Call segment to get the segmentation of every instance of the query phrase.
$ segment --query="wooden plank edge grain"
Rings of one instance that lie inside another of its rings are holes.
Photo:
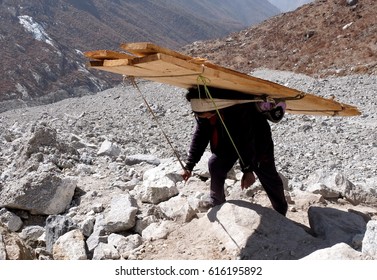
[[[97,50],[93,51],[90,51],[84,52],[84,54],[87,58],[99,60],[106,60],[125,59],[131,59],[135,57],[135,56],[129,54],[123,53],[107,50]]]
[[[155,54],[160,53],[176,57],[185,60],[191,60],[195,59],[191,57],[172,50],[167,48],[161,47],[149,42],[140,42],[138,43],[125,43],[121,44],[121,48],[137,56],[142,57]]]
[[[255,95],[262,95],[266,94],[273,98],[291,98],[299,95],[304,94],[304,98],[293,100],[287,100],[287,112],[301,114],[333,116],[356,116],[362,114],[356,107],[318,96],[301,92],[295,89],[286,87],[282,85],[258,78],[210,63],[185,56],[173,51],[148,43],[132,43],[124,46],[127,50],[130,49],[141,57],[131,56],[131,59],[105,59],[101,61],[91,61],[91,66],[97,69],[125,75],[132,76],[185,88],[200,84],[199,76],[203,77],[207,80],[206,85],[211,86],[235,90]],[[112,53],[102,53],[98,50],[97,53],[88,54],[90,58],[97,58],[111,57]]]

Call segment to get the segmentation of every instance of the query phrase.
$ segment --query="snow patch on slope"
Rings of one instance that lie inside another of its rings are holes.
[[[23,16],[18,16],[20,24],[24,27],[27,32],[31,33],[36,40],[44,42],[54,47],[53,41],[49,36],[44,29],[42,25],[37,22],[35,22],[31,16],[25,15],[21,15]]]

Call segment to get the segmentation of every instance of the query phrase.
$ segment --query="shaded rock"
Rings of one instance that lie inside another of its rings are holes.
[[[10,231],[15,232],[19,230],[22,227],[23,223],[20,217],[19,217],[15,214],[14,213],[9,211],[4,208],[2,209],[0,209],[0,223],[4,224]]]
[[[65,211],[72,199],[76,186],[76,181],[68,177],[63,178],[63,179],[56,175],[47,172],[38,174],[33,172],[22,178],[18,181],[12,182],[0,188],[0,207],[19,209],[30,211],[31,214],[52,215],[59,214]]]
[[[299,259],[311,253],[321,246],[322,241],[315,238],[309,234],[302,228],[281,215],[274,210],[257,205],[244,201],[234,200],[213,208],[201,219],[200,227],[210,230],[212,234],[222,242],[227,250],[237,255],[242,259]]]
[[[34,128],[34,132],[27,143],[26,147],[25,154],[28,158],[34,153],[41,151],[41,147],[45,146],[49,146],[52,147],[56,146],[57,140],[57,134],[56,130],[42,124],[43,125],[38,125]]]
[[[134,230],[137,233],[141,235],[144,229],[148,227],[149,225],[153,223],[156,223],[160,220],[154,215],[151,215],[147,216],[143,216],[137,219],[136,224]]]
[[[210,176],[208,168],[208,161],[212,154],[212,153],[209,152],[205,152],[198,163],[196,165],[193,170],[193,174],[195,174],[201,177],[206,178],[210,178]]]
[[[95,221],[93,231],[89,237],[87,238],[86,242],[89,252],[93,252],[94,250],[98,245],[98,244],[102,242],[107,243],[107,236],[108,238],[105,228],[105,219],[103,215],[97,215]]]
[[[95,217],[89,217],[87,218],[79,224],[79,226],[81,229],[84,236],[88,237],[93,233],[95,221],[96,220]]]
[[[34,248],[35,247],[42,241],[41,239],[45,232],[45,230],[43,227],[39,226],[28,226],[24,228],[23,228],[21,232],[22,233],[19,233],[20,238],[26,242],[26,244],[27,244]],[[44,244],[45,246],[45,242],[43,242]]]
[[[357,184],[353,186],[354,187],[349,189],[344,193],[345,199],[354,205],[365,204],[377,205],[377,194],[375,190],[375,186],[377,185],[376,180],[376,178],[371,185],[366,184],[364,185]]]
[[[349,181],[344,174],[340,173],[334,173],[326,172],[322,170],[318,170],[318,171],[310,175],[304,183],[304,190],[316,194],[320,194],[326,199],[331,199],[344,198],[355,206],[362,203],[377,203],[377,195],[375,191],[374,192],[373,182],[375,186],[375,181],[372,181],[372,186],[366,186],[356,185]]]
[[[31,131],[32,133],[27,141],[25,138],[26,145],[25,143],[21,148],[21,152],[20,157],[16,159],[17,165],[22,168],[27,169],[27,172],[36,171],[42,162],[46,164],[50,163],[58,170],[68,168],[72,168],[78,159],[78,151],[63,140],[58,139],[58,134],[56,129],[50,127],[50,124],[43,122],[41,123],[36,123]]]
[[[327,241],[328,244],[345,243],[351,245],[353,239],[355,235],[360,234],[364,234],[366,227],[366,223],[364,219],[360,216],[354,213],[346,212],[336,209],[331,208],[313,207],[309,207],[308,213],[309,223],[312,229],[316,236]]]
[[[51,253],[53,249],[53,246],[56,241],[61,236],[68,232],[77,228],[77,227],[71,218],[66,216],[56,215],[50,215],[46,220],[46,227],[45,225],[46,233],[46,247],[47,251]]]

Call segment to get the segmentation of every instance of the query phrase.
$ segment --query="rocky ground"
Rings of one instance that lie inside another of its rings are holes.
[[[377,87],[377,77],[366,75],[318,79],[292,73],[259,69],[253,75],[325,97],[334,96],[338,101],[357,106],[363,115],[355,117],[330,117],[287,115],[280,123],[271,125],[276,148],[276,163],[279,171],[287,180],[286,188],[290,206],[285,222],[268,211],[270,204],[258,182],[248,193],[241,193],[239,186],[239,172],[236,165],[235,176],[227,183],[228,199],[237,202],[225,206],[216,213],[218,219],[227,212],[236,214],[224,220],[254,221],[248,227],[252,230],[258,216],[251,209],[268,217],[264,223],[266,237],[273,230],[274,223],[280,223],[287,228],[294,227],[294,235],[301,236],[296,231],[300,228],[305,230],[305,239],[310,237],[311,249],[292,249],[291,253],[278,256],[270,249],[255,253],[235,251],[224,236],[216,235],[221,230],[210,223],[212,212],[206,213],[191,205],[182,221],[182,214],[169,217],[167,206],[159,201],[148,201],[139,190],[146,181],[145,173],[159,165],[154,161],[171,162],[166,168],[161,163],[157,175],[174,166],[176,176],[180,169],[171,149],[162,135],[160,128],[152,118],[138,92],[132,86],[124,85],[93,95],[62,101],[54,104],[5,112],[0,115],[0,191],[25,183],[24,187],[31,186],[41,178],[66,178],[73,178],[77,184],[66,206],[59,214],[63,217],[70,218],[84,231],[84,222],[90,218],[98,224],[98,217],[112,207],[115,198],[128,194],[138,199],[138,211],[136,220],[145,222],[146,217],[162,218],[149,237],[134,226],[122,232],[123,236],[144,236],[132,253],[109,255],[100,257],[92,252],[85,256],[89,258],[185,259],[234,259],[238,258],[297,259],[325,246],[313,237],[313,225],[309,220],[308,210],[312,205],[358,213],[366,220],[376,219],[377,185],[376,161],[377,147],[375,94]],[[162,127],[182,159],[184,159],[194,127],[194,120],[184,96],[184,90],[155,83],[139,82],[140,89],[152,107]],[[51,216],[46,209],[18,210],[3,198],[1,211],[9,211],[21,218],[22,223],[12,234],[19,235],[27,227],[40,225],[48,233],[47,219]],[[197,177],[185,185],[176,178],[176,192],[165,199],[183,205],[208,191],[208,179],[205,183]],[[320,177],[330,179],[335,176],[335,185],[353,186],[347,190],[332,191],[320,184]],[[41,259],[53,257],[50,252],[45,252],[37,245],[37,256]],[[105,142],[116,144],[116,149],[100,154]],[[38,138],[36,131],[42,127],[47,127],[50,132]],[[241,210],[236,207],[239,200],[253,203]],[[90,232],[83,237],[90,248],[89,237],[97,227],[92,225]],[[33,141],[42,145],[31,149]],[[133,156],[139,157],[139,161],[131,163]],[[162,227],[166,232],[157,237]],[[245,241],[251,233],[239,239]],[[2,218],[3,223],[9,222],[9,218]],[[50,140],[46,140],[46,135],[52,135]],[[282,233],[274,237],[276,242]],[[28,160],[22,158],[29,154]]]

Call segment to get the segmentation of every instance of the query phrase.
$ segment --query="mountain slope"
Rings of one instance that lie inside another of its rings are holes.
[[[248,73],[254,69],[261,67],[280,70],[287,70],[314,76],[347,75],[361,73],[377,74],[377,18],[375,14],[377,7],[377,1],[371,0],[362,0],[355,6],[349,6],[344,0],[335,0],[323,1],[319,0],[303,6],[294,11],[271,18],[258,25],[234,34],[225,38],[200,42],[184,47],[185,53],[195,57],[202,57],[226,67]]]
[[[218,6],[211,1],[181,1],[165,0],[157,1],[147,0],[129,1],[109,0],[105,1],[95,0],[58,0],[54,1],[44,0],[33,1],[13,0],[2,0],[0,4],[0,15],[2,22],[0,29],[0,45],[4,59],[0,67],[3,74],[0,78],[1,87],[0,94],[1,110],[28,105],[50,102],[72,96],[77,96],[110,87],[119,81],[119,76],[95,72],[89,73],[85,65],[86,60],[81,52],[93,49],[117,49],[121,43],[136,41],[149,41],[162,45],[175,48],[199,40],[221,37],[233,31],[242,29],[247,25],[244,20],[246,13],[260,21],[279,12],[273,5],[264,5],[251,14],[251,9],[235,11],[236,7],[223,0]],[[236,0],[243,8],[250,5],[257,8],[264,0]]]
[[[234,20],[240,21],[245,26],[249,26],[260,22],[272,16],[281,13],[278,9],[269,2],[264,0],[235,0],[231,1],[225,0],[217,0],[215,5],[210,5],[211,1],[206,1],[196,0],[192,1],[182,0],[177,0],[173,2],[184,9],[192,12],[195,16],[203,18],[207,20],[218,21],[221,19],[222,24],[234,24]]]

